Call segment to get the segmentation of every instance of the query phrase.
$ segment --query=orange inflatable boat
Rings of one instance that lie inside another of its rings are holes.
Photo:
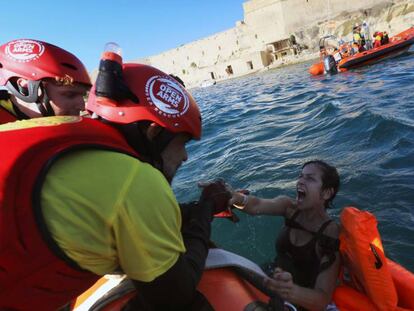
[[[361,211],[353,207],[345,207],[341,214],[342,231],[340,236],[341,244],[340,249],[344,265],[339,284],[334,293],[333,300],[340,311],[394,311],[414,310],[414,274],[405,269],[396,263],[386,258],[377,228],[377,222],[375,216],[368,212]],[[206,264],[206,270],[203,275],[198,288],[199,292],[205,297],[212,310],[221,311],[266,310],[275,310],[265,289],[260,287],[265,276],[258,266],[245,258],[221,249],[211,249]],[[91,288],[76,300],[72,307],[75,311],[91,310],[112,311],[121,310],[128,300],[135,295],[135,290],[131,282],[126,279],[118,279],[115,283],[112,277],[104,277]],[[293,306],[289,306],[290,310],[295,310]]]
[[[414,27],[412,27],[390,38],[389,43],[376,48],[350,55],[349,53],[342,53],[342,59],[336,64],[337,68],[337,71],[342,72],[350,69],[375,63],[384,59],[394,57],[402,54],[408,51],[408,50],[414,43]],[[323,58],[321,61],[311,66],[308,72],[313,75],[320,75],[326,72]],[[349,51],[348,45],[350,44],[346,43],[343,45],[339,46],[338,51]]]

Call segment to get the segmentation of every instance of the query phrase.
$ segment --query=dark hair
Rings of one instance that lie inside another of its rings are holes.
[[[329,208],[332,207],[332,202],[336,195],[339,189],[340,183],[340,178],[337,169],[333,166],[332,166],[321,160],[311,160],[302,165],[302,169],[306,166],[310,164],[314,164],[318,166],[322,171],[322,190],[333,188],[333,193],[331,197],[327,200],[325,202],[325,208]]]

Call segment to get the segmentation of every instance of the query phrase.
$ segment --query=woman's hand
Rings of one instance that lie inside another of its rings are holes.
[[[296,286],[293,282],[293,279],[291,273],[284,271],[280,268],[276,268],[272,278],[266,278],[264,283],[265,287],[272,291],[276,293],[283,299],[289,302],[293,296],[294,291]]]
[[[230,200],[229,201],[229,207],[235,207],[239,209],[244,209],[246,206],[248,202],[248,191],[244,190],[239,190],[241,191],[232,191],[232,196]]]

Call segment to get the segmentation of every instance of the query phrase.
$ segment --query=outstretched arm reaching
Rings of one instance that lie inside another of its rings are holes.
[[[279,196],[275,198],[271,199],[265,199],[257,197],[250,195],[246,195],[242,193],[238,192],[233,192],[232,199],[231,197],[230,203],[237,208],[248,214],[253,215],[268,215],[285,216],[288,209],[292,209],[295,208],[295,201],[289,197],[285,196]]]

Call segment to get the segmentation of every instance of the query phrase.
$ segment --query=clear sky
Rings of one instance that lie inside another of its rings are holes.
[[[122,47],[124,61],[150,56],[181,45],[234,27],[237,20],[243,20],[243,11],[242,4],[245,0],[90,0],[42,0],[38,1],[20,0],[0,0],[2,15],[0,19],[0,44],[19,38],[36,39],[55,44],[71,52],[80,58],[89,71],[97,68],[100,55],[106,42],[112,41],[118,43]]]

